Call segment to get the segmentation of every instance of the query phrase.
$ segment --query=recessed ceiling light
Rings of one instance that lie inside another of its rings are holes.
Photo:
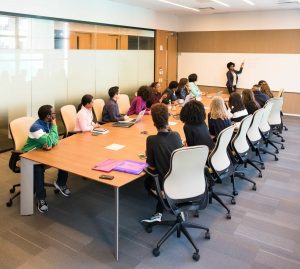
[[[172,5],[186,9],[191,10],[198,12],[200,12],[200,10],[186,6],[172,2],[164,0],[158,0],[158,1],[168,4]]]
[[[255,5],[252,1],[248,0],[242,0],[247,3],[248,3],[248,4],[253,6],[254,5]],[[299,1],[300,1],[300,0],[299,0]]]
[[[211,0],[216,3],[217,3],[226,7],[230,7],[230,5],[221,1],[217,0]]]

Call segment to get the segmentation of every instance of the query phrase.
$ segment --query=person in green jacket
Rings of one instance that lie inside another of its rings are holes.
[[[26,143],[22,150],[26,152],[36,149],[50,150],[58,144],[59,137],[56,122],[56,115],[52,106],[50,105],[44,105],[39,108],[38,113],[39,119],[33,123],[29,131],[29,135]],[[43,213],[48,211],[48,205],[45,199],[46,197],[46,191],[44,187],[44,179],[45,165],[34,165],[34,189],[38,203],[37,202],[37,207],[40,212]],[[67,172],[59,169],[57,179],[54,183],[54,185],[64,196],[68,196],[71,194],[66,184],[68,176]]]

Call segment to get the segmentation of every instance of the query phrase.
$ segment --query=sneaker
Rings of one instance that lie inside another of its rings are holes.
[[[162,215],[161,213],[157,213],[155,214],[149,219],[142,220],[141,222],[151,223],[154,222],[161,222]]]
[[[67,186],[68,185],[60,186],[58,185],[56,181],[54,183],[55,188],[61,192],[61,194],[63,194],[65,196],[69,196],[71,193]]]
[[[44,213],[48,211],[48,206],[45,200],[38,200],[37,206],[38,210],[42,213]]]

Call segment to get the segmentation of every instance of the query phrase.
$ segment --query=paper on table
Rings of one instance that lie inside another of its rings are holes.
[[[169,126],[173,126],[179,124],[176,122],[169,121]]]
[[[111,150],[117,151],[125,147],[124,145],[116,144],[112,144],[107,146],[104,148]]]

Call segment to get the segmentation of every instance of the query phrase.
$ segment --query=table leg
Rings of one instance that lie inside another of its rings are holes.
[[[20,214],[23,215],[32,215],[34,211],[33,202],[34,198],[33,187],[34,169],[33,168],[36,163],[30,160],[21,157],[21,167],[20,192],[21,190],[20,199]]]
[[[115,247],[115,258],[118,262],[119,256],[119,187],[114,187],[115,201]]]

